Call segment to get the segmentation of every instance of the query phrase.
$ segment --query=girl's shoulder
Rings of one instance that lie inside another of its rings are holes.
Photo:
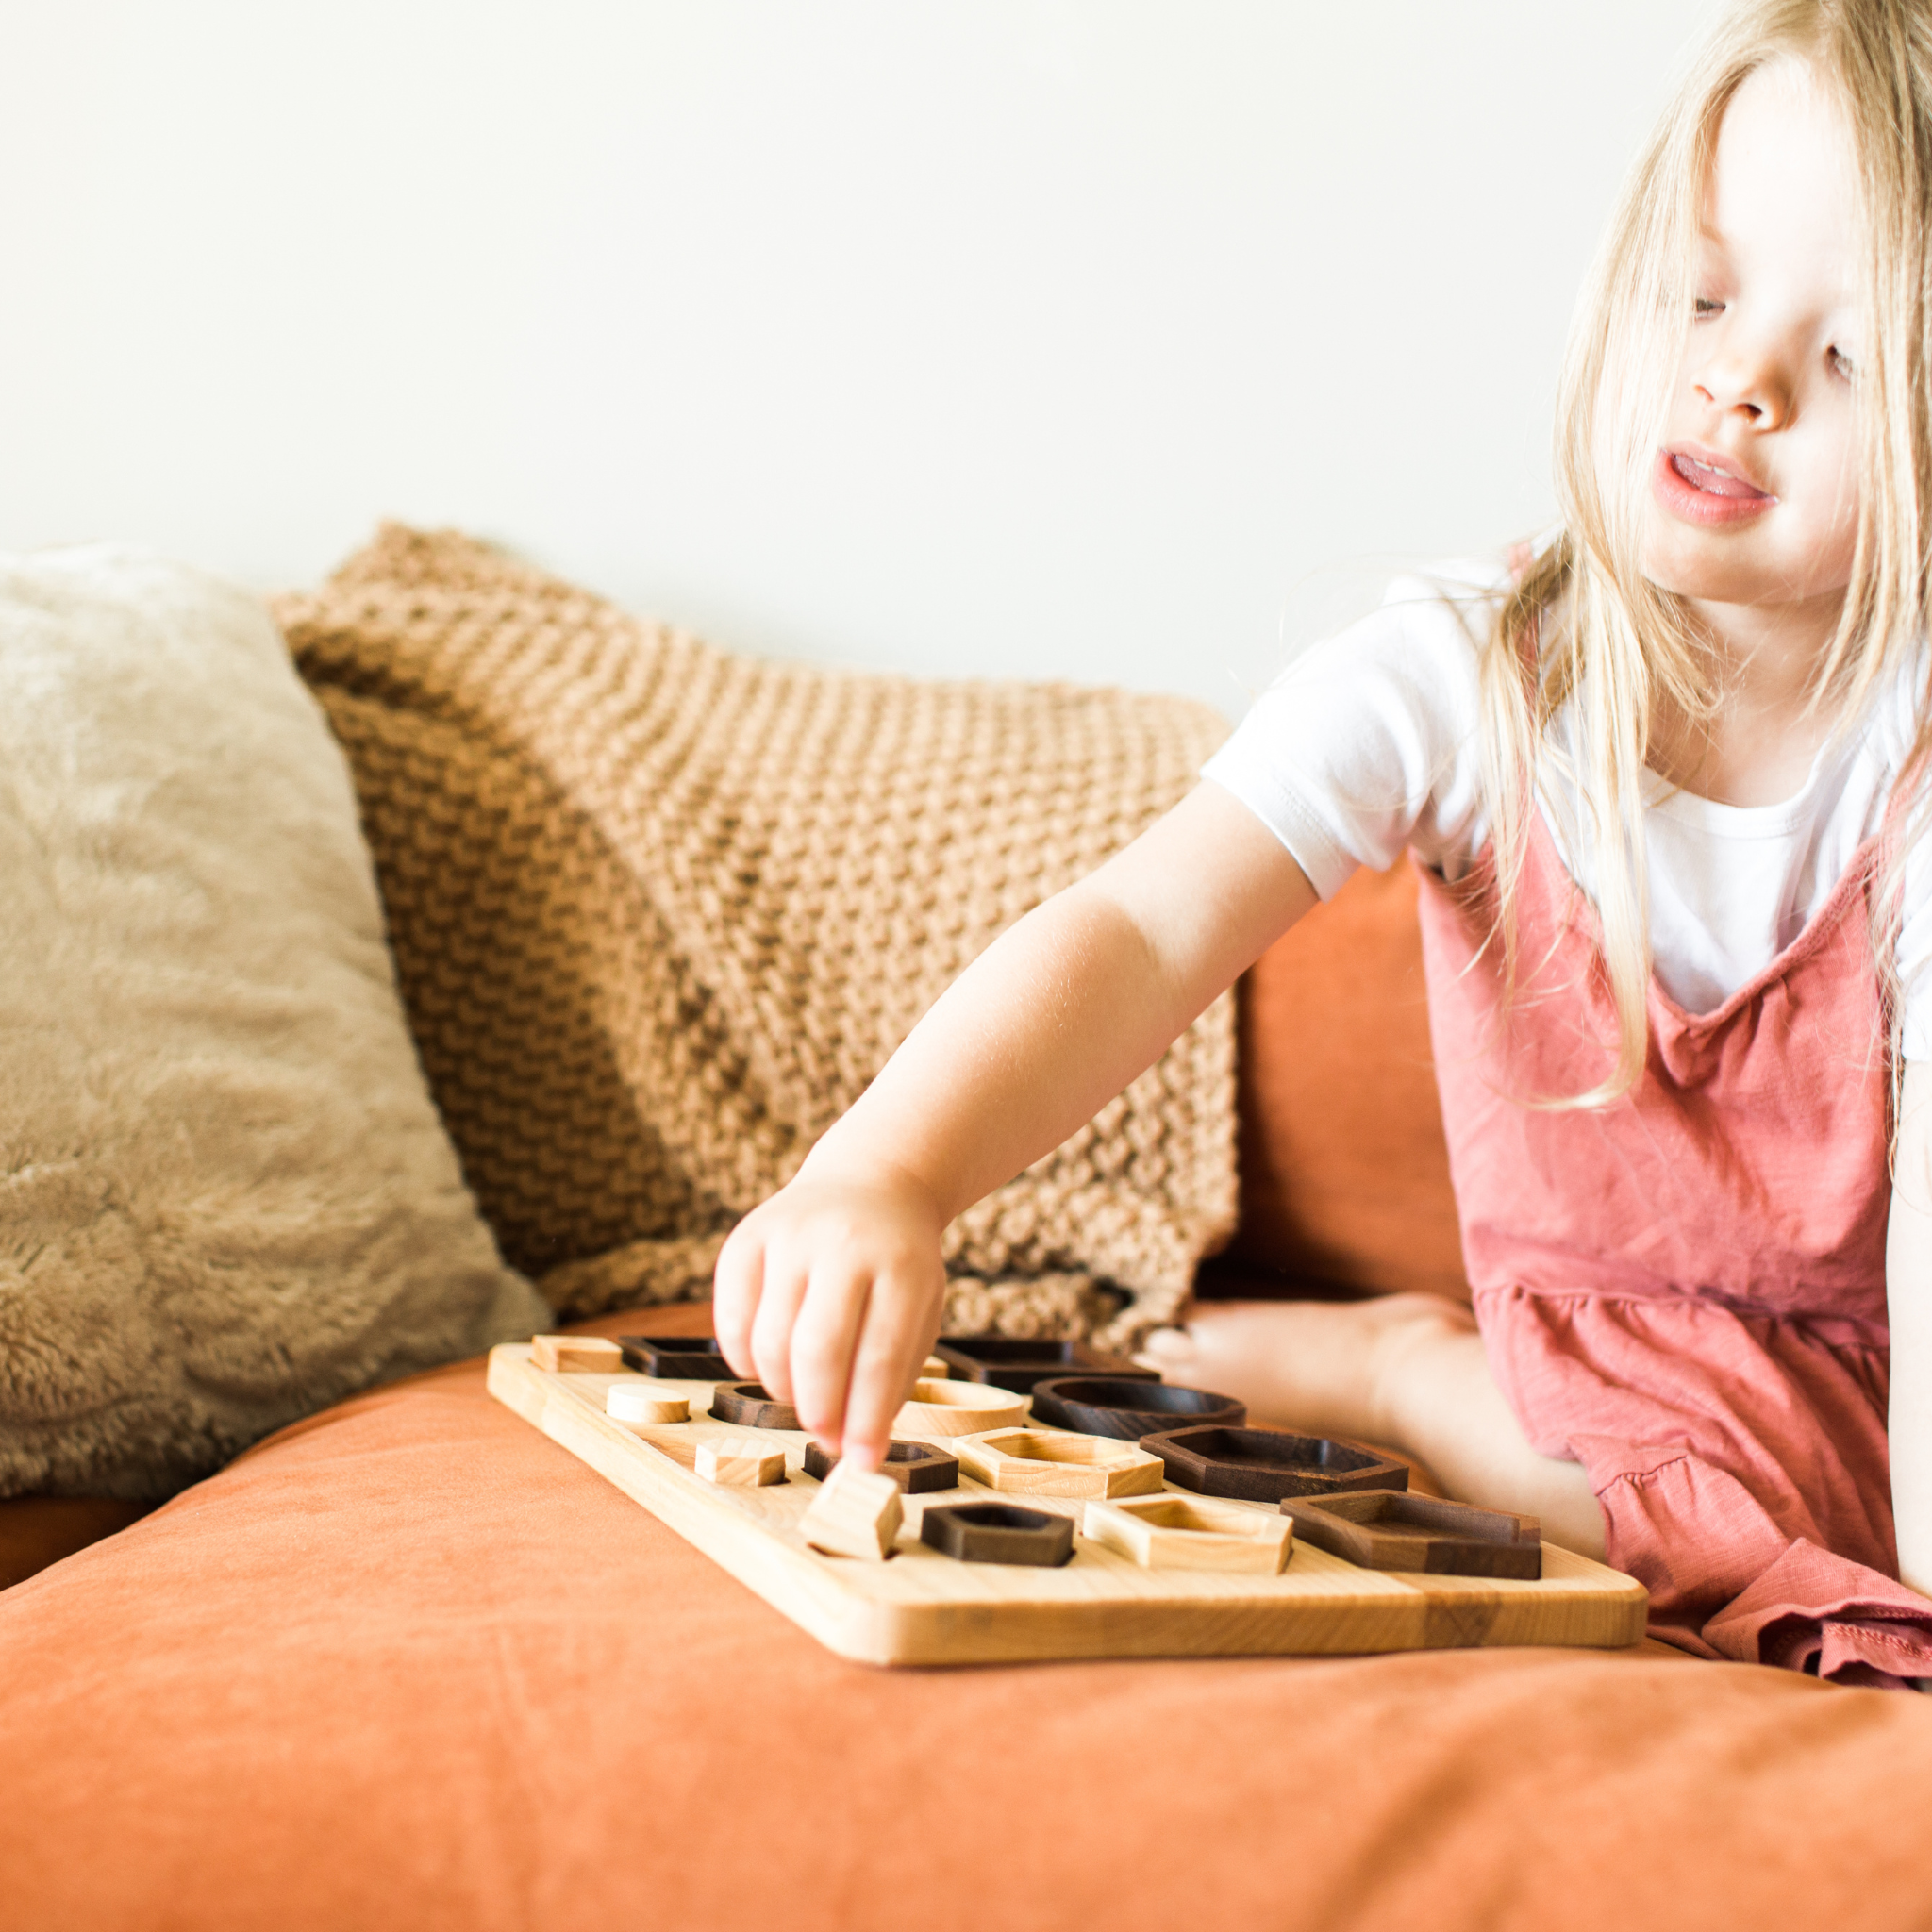
[[[1386,583],[1379,606],[1354,625],[1298,653],[1254,704],[1205,769],[1206,774],[1248,805],[1291,854],[1325,899],[1360,865],[1384,870],[1408,849],[1445,875],[1458,876],[1482,838],[1478,741],[1480,641],[1514,578],[1500,558],[1450,560],[1402,573]]]
[[[1479,640],[1515,586],[1530,556],[1527,546],[1516,546],[1501,556],[1443,559],[1391,576],[1381,608],[1420,614],[1425,623],[1451,617]]]
[[[1359,621],[1307,647],[1289,661],[1276,684],[1302,687],[1340,680],[1357,685],[1391,687],[1459,717],[1474,707],[1479,652],[1517,578],[1507,558],[1498,557],[1451,558],[1404,570],[1386,581],[1378,605]]]

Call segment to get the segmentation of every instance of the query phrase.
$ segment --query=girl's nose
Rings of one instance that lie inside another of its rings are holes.
[[[1740,413],[1754,429],[1770,430],[1781,427],[1790,413],[1791,391],[1776,357],[1739,343],[1721,346],[1707,360],[1693,379],[1693,390],[1704,403],[1726,414]]]

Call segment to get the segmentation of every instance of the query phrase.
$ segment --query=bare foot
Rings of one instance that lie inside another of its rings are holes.
[[[1234,1396],[1245,1402],[1256,1420],[1284,1424],[1315,1434],[1356,1436],[1418,1452],[1398,1441],[1398,1405],[1390,1401],[1391,1374],[1416,1342],[1455,1334],[1475,1335],[1474,1319],[1463,1305],[1430,1294],[1406,1293],[1356,1302],[1236,1302],[1196,1305],[1185,1329],[1161,1329],[1147,1337],[1142,1360],[1170,1378]]]
[[[1141,1359],[1174,1380],[1235,1396],[1247,1404],[1256,1421],[1274,1421],[1312,1434],[1359,1437],[1421,1463],[1451,1496],[1487,1507],[1539,1516],[1548,1540],[1596,1557],[1603,1556],[1602,1515],[1581,1467],[1534,1451],[1490,1373],[1474,1316],[1465,1306],[1437,1295],[1408,1293],[1357,1302],[1241,1302],[1197,1306],[1185,1329],[1158,1330],[1148,1338]]]

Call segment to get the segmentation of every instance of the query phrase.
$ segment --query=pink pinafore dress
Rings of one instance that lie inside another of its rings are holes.
[[[1885,1273],[1889,1060],[1868,919],[1878,841],[1870,841],[1798,940],[1713,1012],[1689,1015],[1651,981],[1648,1066],[1634,1091],[1607,1109],[1549,1110],[1521,1101],[1584,1091],[1604,1076],[1615,1025],[1591,907],[1570,879],[1540,814],[1535,814],[1520,899],[1520,991],[1504,1013],[1498,947],[1485,948],[1494,905],[1490,858],[1453,888],[1424,873],[1421,909],[1433,1041],[1468,1274],[1491,1371],[1539,1452],[1582,1463],[1604,1512],[1607,1558],[1649,1588],[1653,1634],[1700,1656],[1774,1663],[1871,1685],[1932,1674],[1932,1604],[1897,1582],[1886,1434],[1889,1360]]]

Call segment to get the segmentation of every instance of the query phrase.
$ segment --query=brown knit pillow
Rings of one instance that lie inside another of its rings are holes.
[[[319,591],[277,606],[299,662],[349,754],[380,879],[405,1000],[433,1091],[503,1250],[569,1314],[703,1291],[723,1232],[786,1178],[952,977],[1010,921],[1127,841],[1188,790],[1225,725],[1204,707],[1101,690],[920,682],[761,662],[702,646],[461,538],[389,528]],[[1235,1207],[1232,999],[1223,999],[1094,1124],[958,1221],[948,1236],[956,1323],[1123,1337],[1178,1308],[1199,1257],[1226,1237]]]

